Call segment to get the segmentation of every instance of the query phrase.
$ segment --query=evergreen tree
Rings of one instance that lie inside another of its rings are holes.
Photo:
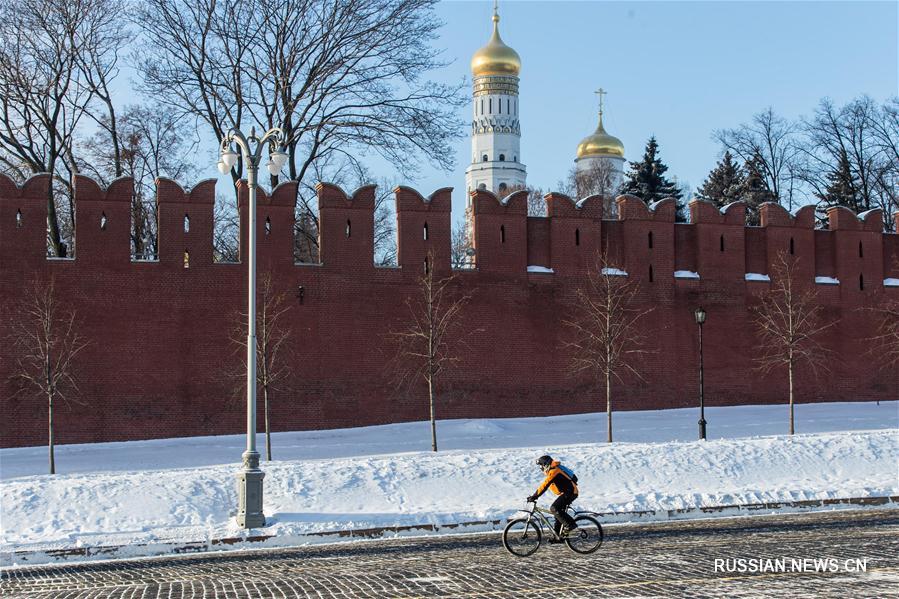
[[[825,176],[829,183],[824,193],[819,196],[821,201],[819,205],[819,219],[826,219],[826,209],[836,206],[844,206],[858,213],[865,211],[867,207],[864,203],[857,178],[852,170],[847,151],[841,150],[837,167]]]
[[[745,163],[743,168],[745,175],[742,188],[739,193],[740,199],[746,203],[747,211],[747,225],[760,225],[759,207],[762,203],[776,201],[776,196],[769,188],[764,175],[764,160],[759,154],[755,154],[752,158]]]
[[[663,177],[668,168],[658,156],[658,143],[653,135],[647,143],[643,159],[638,162],[631,162],[626,178],[621,187],[620,193],[634,195],[641,198],[648,204],[670,197],[677,201],[677,220],[681,222],[685,221],[682,200],[683,194],[676,184]]]
[[[746,178],[741,169],[734,161],[730,152],[726,151],[723,158],[709,174],[701,187],[697,189],[697,198],[711,202],[720,208],[733,202],[742,200]]]

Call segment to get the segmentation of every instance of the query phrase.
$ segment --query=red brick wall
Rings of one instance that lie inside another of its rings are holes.
[[[749,309],[769,283],[745,281],[744,272],[768,273],[778,253],[794,247],[807,285],[817,290],[827,317],[837,321],[822,340],[832,354],[829,373],[800,374],[797,387],[800,401],[899,399],[899,373],[878,369],[867,347],[875,329],[869,313],[858,309],[899,296],[899,288],[882,286],[884,277],[899,278],[899,235],[879,233],[876,212],[861,220],[844,210],[832,211],[830,230],[814,230],[813,210],[804,208],[794,217],[775,205],[762,206],[762,227],[743,228],[740,204],[721,212],[701,201],[691,205],[692,224],[675,224],[671,201],[648,207],[636,197],[618,198],[618,220],[603,220],[601,202],[591,198],[578,204],[559,194],[548,196],[548,218],[527,219],[525,193],[499,200],[487,191],[473,197],[477,270],[457,272],[457,288],[473,294],[461,322],[471,331],[458,368],[440,380],[438,418],[537,416],[602,410],[599,388],[587,376],[571,376],[563,343],[574,294],[601,247],[607,247],[612,261],[641,284],[640,302],[653,310],[641,323],[650,352],[639,365],[643,380],[630,377],[615,386],[615,410],[695,406],[697,394],[696,306],[701,304],[710,314],[704,328],[706,404],[784,403],[786,374],[761,375],[752,370],[751,357],[757,354]],[[245,425],[243,397],[232,392],[239,385],[244,355],[230,340],[246,304],[244,266],[213,263],[211,250],[214,183],[205,180],[188,193],[172,181],[159,181],[159,262],[129,261],[129,180],[117,180],[106,191],[82,176],[76,180],[77,254],[74,260],[44,259],[47,180],[39,175],[20,188],[0,176],[0,340],[0,445],[22,446],[46,443],[46,407],[42,400],[14,392],[15,355],[8,337],[25,289],[34,276],[52,277],[78,314],[82,333],[92,341],[79,362],[80,401],[55,410],[56,441],[63,443],[240,433]],[[318,429],[426,419],[429,413],[424,395],[394,391],[389,331],[402,325],[428,250],[436,251],[438,271],[449,272],[450,189],[439,190],[427,198],[404,186],[396,189],[399,259],[397,268],[374,268],[372,252],[374,189],[366,186],[349,196],[333,185],[320,184],[321,264],[294,265],[291,256],[294,186],[286,183],[269,194],[260,193],[257,220],[259,273],[269,272],[289,299],[291,390],[274,395],[271,411],[274,430]],[[813,285],[815,274],[837,277],[841,285]],[[699,271],[701,280],[674,279],[674,270]],[[240,194],[241,223],[247,222],[246,188]],[[529,264],[551,268],[553,273],[526,273]]]

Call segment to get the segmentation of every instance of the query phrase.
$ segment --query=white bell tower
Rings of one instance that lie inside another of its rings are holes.
[[[466,190],[486,189],[502,197],[514,190],[523,188],[526,184],[526,169],[520,160],[519,85],[520,59],[517,53],[501,40],[498,28],[499,16],[495,2],[493,18],[493,34],[487,45],[476,52],[471,61],[473,81],[472,128],[472,157],[470,166],[466,170]]]

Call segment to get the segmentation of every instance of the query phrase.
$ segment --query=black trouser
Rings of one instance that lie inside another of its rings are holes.
[[[565,493],[557,497],[549,509],[556,519],[555,528],[556,534],[560,533],[563,524],[570,529],[574,527],[575,523],[572,517],[565,512],[567,508],[578,496],[572,493]]]

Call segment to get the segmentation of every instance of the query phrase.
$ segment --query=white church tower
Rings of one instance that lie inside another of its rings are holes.
[[[487,44],[473,55],[471,62],[473,82],[472,129],[472,158],[470,166],[466,170],[466,185],[468,190],[485,189],[503,197],[516,188],[523,188],[526,183],[526,168],[520,161],[519,84],[519,74],[521,66],[519,55],[502,41],[498,28],[499,17],[496,2],[494,8],[492,37]]]

